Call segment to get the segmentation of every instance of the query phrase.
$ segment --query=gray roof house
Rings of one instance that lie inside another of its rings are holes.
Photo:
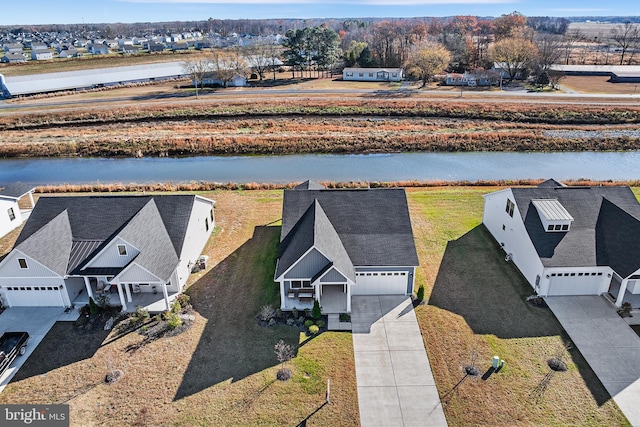
[[[630,188],[625,186],[589,187],[567,186],[555,180],[548,180],[533,188],[509,188],[485,195],[484,224],[505,252],[507,260],[513,261],[538,294],[542,296],[565,295],[588,295],[611,294],[616,296],[617,305],[622,305],[623,299],[636,300],[640,304],[640,297],[633,296],[640,294],[640,204]]]
[[[79,306],[88,303],[89,297],[108,296],[111,304],[122,306],[123,310],[133,309],[138,305],[147,306],[150,311],[163,311],[168,309],[170,300],[182,290],[214,227],[213,201],[199,196],[185,195],[164,195],[160,196],[123,196],[41,197],[26,223],[11,252],[0,264],[0,295],[5,306]]]
[[[281,310],[303,309],[312,307],[314,300],[318,300],[324,314],[351,312],[351,295],[409,295],[413,292],[415,271],[419,264],[412,231],[405,191],[400,189],[328,189],[316,183],[308,181],[290,190],[285,190],[284,195],[280,248],[274,280],[280,284]]]

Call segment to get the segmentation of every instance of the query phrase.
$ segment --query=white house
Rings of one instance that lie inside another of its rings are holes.
[[[45,60],[52,59],[53,57],[53,52],[48,49],[39,49],[35,50],[31,50],[31,59],[34,60]]]
[[[31,186],[26,184],[17,183],[0,189],[0,238],[21,225],[29,216],[31,210],[35,205],[32,192],[36,189]],[[31,209],[20,209],[19,202],[26,195],[30,203]]]
[[[404,69],[400,68],[358,68],[348,67],[343,69],[343,80],[352,81],[384,81],[388,82],[393,81],[402,81],[404,77]]]
[[[534,188],[509,188],[485,195],[483,223],[505,253],[505,259],[513,262],[539,296],[596,295],[608,292],[616,296],[616,305],[620,306],[624,299],[640,293],[640,205],[629,187],[576,187],[566,186],[554,180],[548,180]]]
[[[109,49],[106,45],[102,44],[98,44],[94,43],[95,44],[90,44],[86,46],[87,52],[88,52],[94,55],[110,54],[109,53]]]
[[[150,196],[41,197],[26,223],[12,250],[0,264],[0,295],[5,306],[76,306],[88,303],[89,298],[107,294],[111,305],[121,305],[123,310],[134,309],[136,305],[146,306],[151,311],[163,311],[169,308],[170,300],[182,290],[214,227],[214,201],[202,197],[190,195]]]
[[[282,310],[311,308],[317,299],[324,313],[340,313],[351,312],[351,295],[410,295],[413,291],[416,268],[419,264],[412,231],[405,191],[401,189],[351,189],[329,190],[315,183],[307,181],[291,190],[285,190],[284,195],[280,250],[274,280],[279,283]]]

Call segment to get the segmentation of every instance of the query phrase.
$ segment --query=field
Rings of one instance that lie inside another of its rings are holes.
[[[638,94],[638,83],[614,83],[608,82],[609,77],[605,76],[566,76],[560,83],[562,86],[577,92],[589,94],[602,93],[628,95],[634,95]]]
[[[261,304],[278,300],[272,277],[277,245],[282,192],[257,190],[202,193],[217,200],[217,227],[205,251],[211,256],[208,269],[192,278],[188,292],[198,313],[195,325],[188,332],[173,338],[162,338],[130,353],[124,350],[142,339],[134,332],[116,339],[112,334],[79,335],[70,325],[58,324],[0,396],[0,403],[70,403],[73,425],[296,425],[310,415],[307,425],[357,425],[358,415],[351,338],[350,334],[324,333],[299,348],[297,357],[288,365],[294,370],[294,379],[285,383],[273,381],[277,367],[271,346],[280,338],[296,344],[297,332],[285,327],[272,329],[256,326],[255,316]],[[481,226],[482,194],[497,189],[483,187],[409,188],[408,197],[413,228],[421,265],[416,281],[426,286],[430,302],[416,310],[449,426],[483,425],[627,425],[626,421],[575,348],[566,350],[567,337],[549,310],[527,305],[524,300],[532,291],[510,264],[505,263],[496,245]],[[463,366],[474,363],[484,373],[493,354],[498,354],[507,362],[504,370],[485,379],[469,378],[456,386],[463,376]],[[546,359],[561,356],[570,369],[553,377],[544,390],[539,386],[548,372]],[[104,375],[112,367],[124,371],[123,379],[112,385],[103,384]],[[332,403],[322,407],[326,379],[331,377]],[[6,251],[16,233],[0,241]]]

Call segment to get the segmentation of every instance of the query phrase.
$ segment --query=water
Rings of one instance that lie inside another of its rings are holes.
[[[147,158],[137,159],[132,158],[14,159],[0,160],[0,185],[18,181],[36,184],[124,183],[181,182],[201,181],[220,182],[270,182],[279,183],[306,180],[357,181],[450,180],[485,180],[539,178],[554,178],[560,180],[586,178],[597,180],[623,180],[640,179],[640,151],[626,152],[514,153],[510,152],[364,154],[360,155],[310,155],[230,157]]]

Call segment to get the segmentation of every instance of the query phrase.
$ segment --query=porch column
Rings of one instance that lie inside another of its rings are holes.
[[[628,283],[628,279],[623,279],[620,286],[620,290],[615,303],[616,307],[621,307],[627,287]]]
[[[164,299],[166,306],[166,310],[170,310],[170,305],[168,297],[167,286],[166,288],[166,283],[162,283],[162,287]]]
[[[347,312],[351,313],[351,286],[348,282],[346,285],[346,289],[347,297],[346,295],[347,301]]]
[[[127,306],[125,301],[125,297],[120,283],[118,282],[117,281],[116,285],[118,292],[120,300],[122,307],[122,311],[126,311],[127,310]]]
[[[31,190],[28,194],[32,210],[35,206],[35,202],[34,200],[32,191]]]
[[[280,281],[279,284],[280,291],[281,309],[284,309],[286,305],[286,301],[285,298],[287,298],[287,294],[286,296],[285,293],[284,281]]]
[[[132,301],[132,297],[130,287],[128,284],[124,284],[127,300],[127,301],[131,303]]]
[[[87,276],[85,276],[83,277],[88,296],[93,299],[93,295],[89,279]]]

